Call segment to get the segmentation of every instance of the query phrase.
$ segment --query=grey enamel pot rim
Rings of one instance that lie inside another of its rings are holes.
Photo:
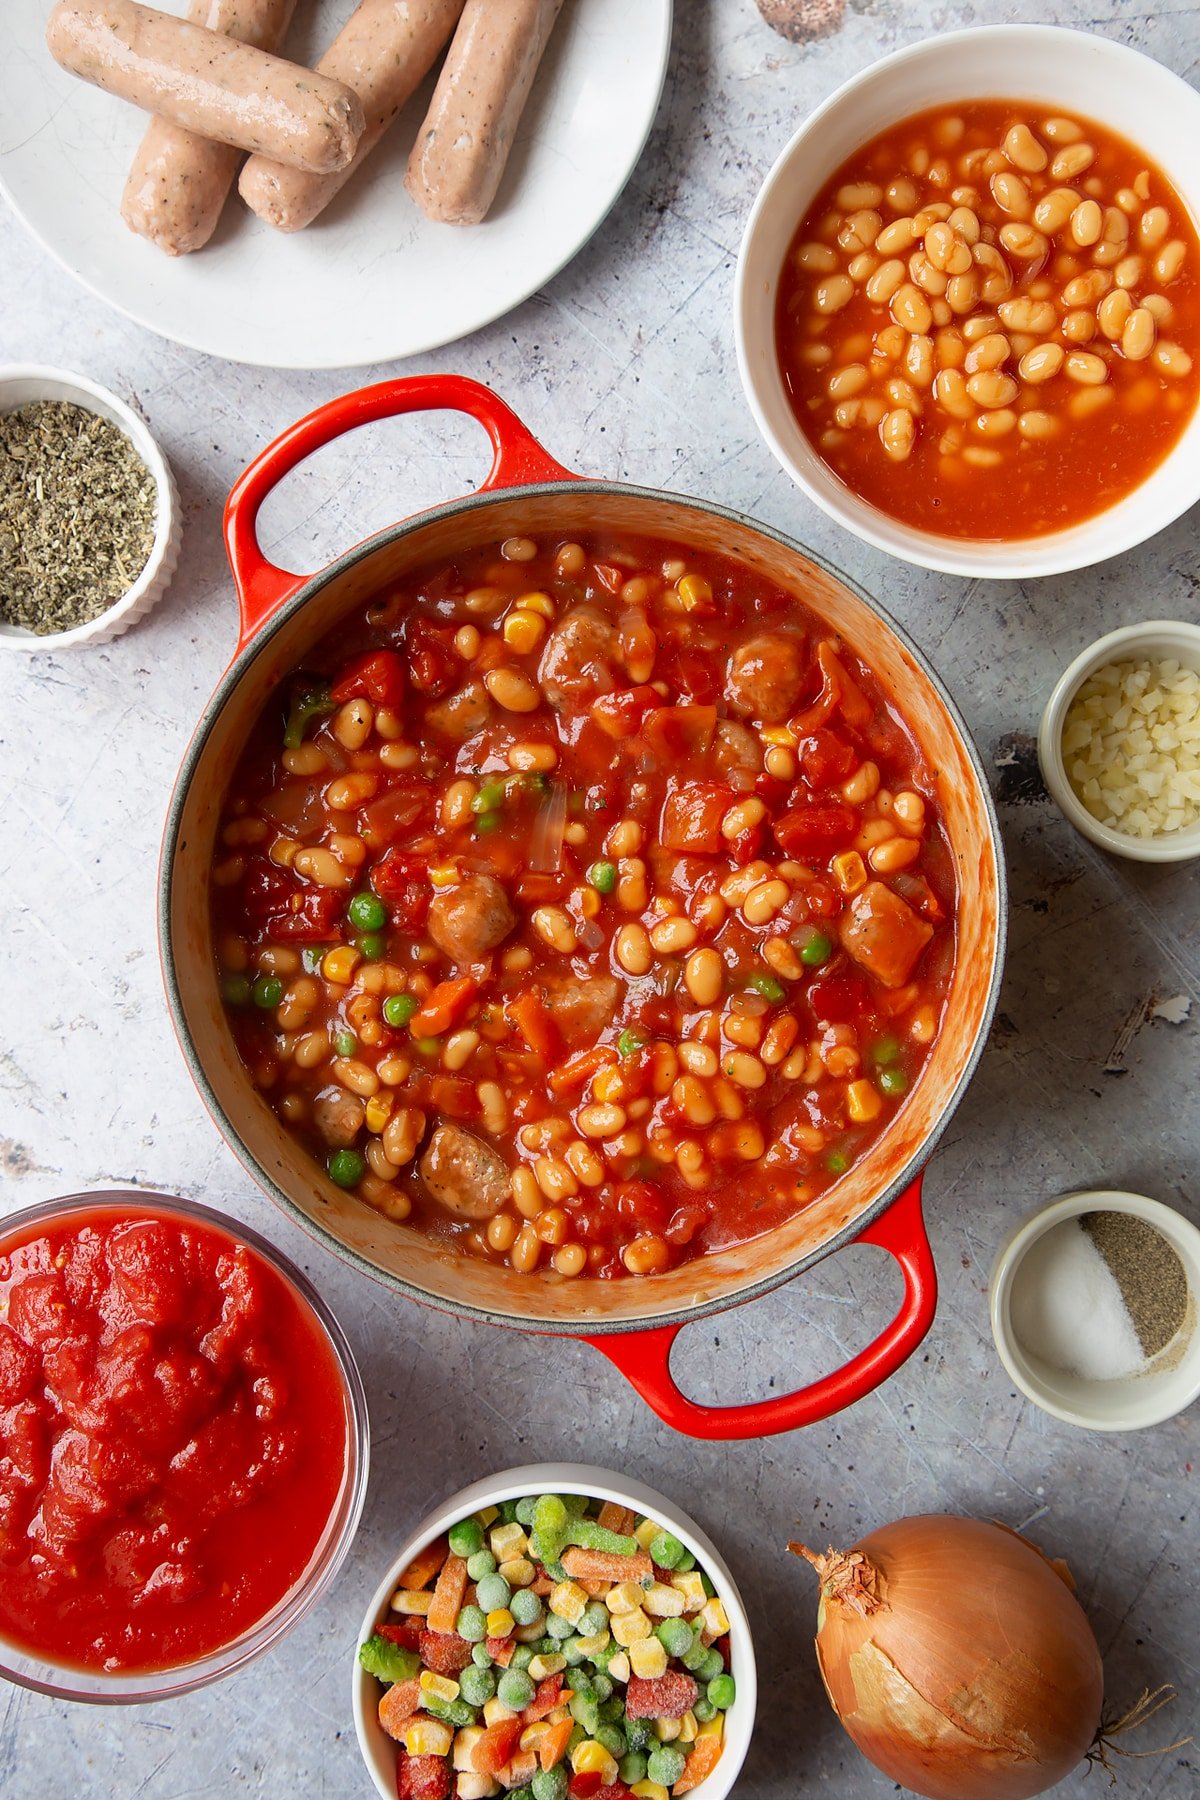
[[[943,1131],[980,1058],[998,998],[1006,935],[1005,879],[997,821],[979,757],[953,701],[908,636],[858,587],[818,555],[740,513],[693,498],[617,483],[565,480],[522,485],[446,503],[375,535],[302,583],[241,649],[211,699],[184,760],[165,828],[160,881],[160,947],[171,1014],[191,1072],[222,1134],[249,1172],[290,1215],[337,1253],[406,1297],[489,1323],[590,1338],[679,1325],[772,1290],[860,1235],[912,1185]],[[238,1061],[221,1010],[207,919],[207,871],[225,781],[271,691],[335,622],[404,573],[511,535],[586,535],[597,532],[661,538],[725,554],[791,589],[859,651],[888,690],[903,694],[905,714],[934,769],[956,863],[960,898],[959,947],[946,1018],[924,1073],[895,1120],[859,1164],[796,1219],[735,1249],[715,1253],[648,1281],[528,1280],[399,1228],[332,1184],[273,1116]]]

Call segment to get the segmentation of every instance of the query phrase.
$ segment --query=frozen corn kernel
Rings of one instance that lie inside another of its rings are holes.
[[[680,1720],[680,1743],[690,1744],[694,1742],[698,1734],[698,1723],[693,1712],[689,1709]]]
[[[684,1610],[684,1597],[674,1586],[655,1582],[645,1590],[641,1603],[643,1608],[647,1613],[660,1618],[680,1616]]]
[[[684,1598],[684,1612],[689,1614],[700,1611],[705,1604],[707,1599],[701,1574],[697,1571],[691,1571],[681,1575],[673,1575],[670,1583]]]
[[[402,1739],[410,1756],[445,1756],[450,1752],[454,1737],[453,1729],[442,1721],[425,1716],[415,1717],[405,1728]]]
[[[528,1548],[528,1539],[522,1526],[515,1522],[497,1526],[490,1532],[489,1541],[491,1550],[498,1564],[524,1556]]]
[[[708,1600],[702,1610],[701,1617],[705,1636],[714,1640],[729,1632],[730,1625],[727,1613],[719,1597],[714,1597]]]
[[[569,1580],[555,1585],[549,1597],[549,1611],[573,1625],[577,1625],[587,1608],[588,1596],[582,1587],[576,1582]]]
[[[607,1648],[612,1640],[610,1631],[604,1631],[593,1636],[579,1637],[577,1647],[581,1655],[585,1658],[593,1658]]]
[[[650,1622],[645,1613],[640,1608],[635,1612],[613,1616],[611,1625],[612,1635],[618,1643],[627,1648],[634,1643],[650,1636],[652,1629]]]
[[[513,1632],[515,1625],[514,1614],[506,1607],[493,1610],[486,1615],[487,1635],[493,1638],[507,1637]]]
[[[498,1572],[513,1588],[529,1587],[536,1578],[535,1565],[523,1556],[500,1562]]]
[[[544,1655],[535,1655],[528,1665],[528,1671],[533,1681],[540,1682],[555,1674],[559,1673],[566,1668],[566,1657],[560,1654],[546,1654]]]
[[[501,1790],[498,1784],[491,1776],[471,1770],[458,1773],[455,1788],[456,1800],[491,1800],[491,1796],[499,1794]]]
[[[490,1504],[478,1510],[474,1516],[485,1530],[500,1517],[499,1508],[494,1505]]]
[[[483,1735],[483,1728],[476,1726],[468,1726],[460,1729],[455,1737],[453,1745],[453,1768],[457,1771],[473,1771],[473,1751],[475,1745]]]
[[[459,1683],[428,1668],[422,1670],[419,1679],[419,1684],[423,1695],[430,1695],[447,1703],[459,1698]]]
[[[536,1750],[541,1740],[550,1728],[544,1720],[535,1722],[525,1727],[518,1742],[518,1748],[523,1751]]]
[[[631,1674],[631,1663],[629,1655],[626,1651],[622,1650],[611,1657],[608,1664],[608,1674],[613,1681],[623,1684],[627,1684]]]
[[[618,1774],[618,1763],[603,1744],[593,1739],[583,1739],[569,1755],[575,1774],[598,1773],[602,1776],[602,1785],[608,1785],[616,1781]]]
[[[514,1710],[506,1706],[497,1698],[493,1697],[486,1702],[483,1708],[483,1717],[486,1725],[490,1726],[510,1720],[519,1716]]]
[[[651,1636],[636,1641],[629,1646],[628,1655],[632,1672],[639,1677],[647,1679],[656,1679],[666,1673],[668,1665],[667,1652],[658,1637]]]
[[[647,1517],[636,1526],[633,1534],[642,1548],[648,1550],[652,1541],[664,1529],[655,1521]]]
[[[713,1735],[723,1739],[725,1714],[719,1711],[714,1718],[699,1725],[697,1731],[697,1738]]]
[[[625,1581],[614,1585],[603,1598],[610,1613],[615,1615],[628,1614],[640,1609],[642,1605],[644,1591],[639,1584],[632,1581]]]
[[[670,1800],[670,1795],[668,1789],[660,1784],[652,1781],[647,1778],[634,1784],[630,1791],[632,1795],[637,1796],[639,1800]]]
[[[674,1742],[679,1738],[681,1731],[680,1719],[670,1718],[660,1718],[653,1721],[652,1728],[655,1737],[662,1743]]]
[[[393,1611],[410,1616],[423,1616],[428,1613],[433,1597],[432,1591],[405,1590],[401,1589],[393,1595],[391,1606]]]

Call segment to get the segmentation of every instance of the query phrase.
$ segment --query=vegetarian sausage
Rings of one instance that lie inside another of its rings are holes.
[[[801,640],[781,633],[760,635],[740,645],[730,658],[725,692],[730,705],[739,713],[767,724],[781,723],[788,718],[804,690],[805,670]]]
[[[128,0],[58,0],[47,26],[47,43],[52,55],[69,72],[206,138],[271,155],[302,169],[325,173],[348,165],[365,126],[361,102],[350,88],[225,35]]]
[[[504,1205],[510,1194],[509,1173],[503,1158],[475,1135],[456,1123],[438,1123],[418,1168],[433,1199],[457,1215],[474,1221],[490,1218]]]
[[[436,730],[457,741],[464,741],[482,729],[487,722],[492,710],[488,693],[482,683],[473,681],[445,699],[427,708],[426,721]]]
[[[468,0],[407,168],[406,188],[430,219],[453,224],[472,224],[483,220],[495,198],[528,96],[563,0]]]
[[[620,996],[618,981],[610,975],[598,974],[583,980],[573,976],[547,976],[541,986],[547,1008],[567,1044],[574,1047],[593,1042],[614,1016]]]
[[[613,667],[617,653],[617,632],[612,622],[592,607],[580,605],[563,615],[548,638],[539,666],[538,679],[546,699],[558,711],[572,704],[586,705],[599,694],[609,692],[614,688]]]
[[[462,0],[362,0],[317,66],[320,73],[347,83],[362,99],[367,124],[353,161],[334,175],[306,176],[266,156],[252,157],[241,173],[238,191],[251,210],[277,229],[290,233],[309,225],[368,156],[430,68],[462,12]]]
[[[504,887],[490,876],[473,874],[455,888],[439,892],[430,904],[427,926],[430,938],[442,951],[460,965],[477,961],[506,937],[517,922]]]
[[[209,140],[163,118],[152,119],[131,167],[120,208],[127,226],[173,256],[202,249],[213,234],[236,175],[241,153],[234,147]],[[297,0],[192,0],[188,21],[270,52],[278,51],[283,42]]]
[[[933,927],[919,916],[902,898],[880,881],[870,881],[853,899],[840,927],[841,944],[848,956],[887,987],[895,989],[906,983],[926,946],[934,934]]]

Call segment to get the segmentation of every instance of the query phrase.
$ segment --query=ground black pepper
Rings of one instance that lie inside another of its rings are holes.
[[[0,415],[0,618],[40,635],[64,631],[97,618],[128,591],[143,570],[153,544],[157,503],[155,480],[121,430],[109,420],[67,401],[34,402]]]
[[[1117,1210],[1086,1213],[1080,1222],[1092,1238],[1118,1284],[1137,1335],[1148,1360],[1158,1354],[1185,1324],[1189,1295],[1187,1275],[1177,1253],[1159,1231],[1143,1219]]]

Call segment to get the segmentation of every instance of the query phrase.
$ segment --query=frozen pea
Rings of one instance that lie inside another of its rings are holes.
[[[645,1779],[647,1768],[647,1758],[642,1751],[629,1750],[619,1761],[619,1778],[628,1788]]]
[[[543,1611],[541,1600],[530,1588],[516,1589],[510,1599],[509,1608],[515,1621],[522,1626],[532,1625],[540,1621]]]
[[[691,1710],[698,1723],[702,1724],[710,1721],[716,1717],[717,1708],[702,1694],[696,1699]]]
[[[595,1637],[608,1630],[610,1625],[610,1616],[607,1608],[602,1602],[594,1601],[587,1606],[576,1627],[580,1635],[586,1637]]]
[[[736,1684],[732,1675],[722,1672],[709,1680],[707,1688],[707,1698],[717,1710],[727,1710],[734,1704],[736,1696]]]
[[[602,1703],[608,1702],[613,1696],[614,1686],[611,1677],[605,1672],[601,1671],[596,1673],[592,1679],[591,1687],[598,1701]]]
[[[598,1742],[617,1760],[624,1755],[627,1748],[625,1735],[612,1722],[602,1722],[598,1727],[595,1735]]]
[[[534,1800],[565,1800],[568,1790],[568,1776],[561,1762],[548,1770],[537,1769],[532,1777],[531,1790]]]
[[[536,1503],[536,1496],[526,1496],[517,1501],[515,1515],[516,1521],[528,1529],[532,1525]]]
[[[660,1566],[672,1570],[676,1569],[680,1558],[686,1553],[683,1544],[670,1532],[664,1530],[657,1532],[649,1544],[649,1553],[653,1561]]]
[[[706,1651],[704,1660],[699,1666],[697,1673],[698,1677],[702,1682],[709,1683],[724,1673],[725,1668],[724,1659],[719,1651],[713,1646]]]
[[[578,1744],[586,1740],[588,1735],[584,1728],[576,1722],[573,1726],[571,1736],[568,1741],[567,1752],[568,1759]]]
[[[462,1670],[458,1678],[461,1696],[470,1706],[481,1707],[494,1696],[496,1688],[496,1679],[492,1670],[471,1664]]]
[[[472,1581],[477,1582],[497,1570],[497,1562],[495,1557],[489,1549],[481,1549],[467,1559],[467,1574]]]
[[[680,1617],[666,1618],[654,1629],[669,1657],[682,1658],[692,1647],[694,1636],[692,1628]]]
[[[672,1787],[683,1775],[686,1764],[686,1755],[673,1744],[664,1744],[651,1751],[647,1763],[647,1775],[650,1780],[668,1788]]]
[[[509,1582],[497,1573],[486,1575],[477,1585],[477,1599],[479,1607],[486,1613],[508,1607],[512,1592]]]
[[[675,1566],[675,1573],[685,1573],[690,1572],[696,1568],[696,1560],[694,1555],[689,1551],[685,1549]]]
[[[516,1712],[523,1711],[532,1701],[535,1691],[535,1684],[526,1671],[511,1666],[500,1675],[497,1687],[497,1696],[503,1705]]]
[[[473,1645],[481,1643],[487,1637],[487,1627],[486,1616],[478,1605],[467,1605],[461,1609],[456,1622],[457,1634]]]
[[[534,1647],[539,1655],[546,1656],[558,1654],[559,1650],[559,1643],[550,1636],[537,1641]]]
[[[716,1590],[714,1585],[705,1571],[701,1570],[701,1578],[702,1584],[706,1597],[710,1599],[716,1597]]]
[[[501,1502],[499,1507],[500,1523],[509,1524],[515,1522],[517,1501],[511,1499]]]
[[[569,1621],[554,1613],[549,1613],[547,1620],[547,1632],[553,1639],[561,1641],[568,1639],[574,1635],[574,1628]]]
[[[472,1650],[472,1662],[476,1667],[486,1669],[491,1668],[493,1659],[485,1643],[481,1642],[475,1645]]]
[[[562,1641],[561,1650],[569,1667],[578,1667],[586,1658],[586,1652],[583,1647],[584,1641],[577,1633]]]
[[[509,1790],[505,1800],[535,1800],[534,1790],[531,1785],[524,1785],[519,1788]]]
[[[708,1655],[708,1649],[703,1645],[701,1638],[697,1636],[690,1649],[684,1653],[680,1659],[685,1669],[695,1674],[699,1671]]]
[[[450,1550],[456,1555],[465,1559],[469,1558],[483,1547],[483,1532],[478,1520],[473,1517],[469,1517],[458,1522],[450,1528],[448,1538]]]
[[[602,1702],[600,1709],[601,1722],[607,1724],[622,1724],[624,1712],[624,1701],[620,1695],[613,1694],[610,1698]]]
[[[569,1494],[561,1497],[568,1514],[572,1517],[580,1517],[586,1513],[590,1504],[589,1497],[583,1494]]]

